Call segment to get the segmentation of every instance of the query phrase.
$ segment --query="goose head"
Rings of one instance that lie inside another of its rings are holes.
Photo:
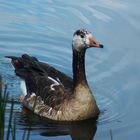
[[[81,29],[79,30],[78,30],[74,33],[72,42],[73,50],[79,51],[83,49],[91,48],[92,47],[99,48],[103,48],[103,46],[100,42],[95,39],[95,37],[93,37],[92,33],[88,31],[85,29]]]

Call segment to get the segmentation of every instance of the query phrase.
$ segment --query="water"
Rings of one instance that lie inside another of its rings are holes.
[[[100,40],[105,47],[104,49],[94,49],[87,51],[86,58],[86,69],[88,82],[93,91],[101,111],[97,124],[93,121],[76,124],[50,124],[35,117],[35,116],[31,118],[27,115],[22,114],[20,104],[16,104],[14,107],[14,116],[16,117],[17,129],[17,137],[20,138],[29,125],[30,120],[33,124],[30,134],[30,138],[36,140],[40,139],[57,140],[78,140],[86,139],[89,140],[107,140],[111,139],[111,132],[114,140],[122,140],[126,139],[129,140],[133,139],[138,140],[140,136],[140,122],[139,118],[140,114],[139,108],[140,104],[139,100],[140,96],[139,91],[140,93],[140,67],[139,63],[140,55],[139,56],[140,46],[139,40],[140,32],[140,12],[139,8],[140,4],[139,0],[132,1],[128,0],[123,1],[119,0],[85,0],[73,0],[69,1],[59,0],[47,0],[43,1],[39,0],[21,1],[15,0],[11,1],[0,0],[0,71],[4,81],[8,86],[9,98],[13,97],[17,101],[20,94],[19,85],[19,79],[15,75],[9,61],[3,56],[8,55],[16,55],[18,56],[24,53],[28,53],[37,57],[42,61],[46,62],[70,76],[72,76],[71,61],[71,54],[72,56],[71,45],[72,35],[75,30],[81,28],[86,28],[93,32],[97,39]],[[9,113],[7,110],[6,119],[8,119]],[[8,104],[7,109],[10,109],[10,104]]]

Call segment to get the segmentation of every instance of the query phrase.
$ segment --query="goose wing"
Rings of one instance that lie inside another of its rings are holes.
[[[32,57],[26,54],[25,54],[21,56],[23,57],[6,56],[7,58],[11,58],[12,59],[12,63],[15,68],[15,73],[20,77],[25,80],[27,91],[27,97],[34,93],[35,95],[40,96],[42,101],[49,106],[54,108],[66,99],[70,97],[71,92],[72,88],[72,79],[59,71],[52,67],[47,64],[40,62],[34,57]]]

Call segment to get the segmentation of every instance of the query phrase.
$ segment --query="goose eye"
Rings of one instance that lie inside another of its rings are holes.
[[[82,39],[83,37],[84,39],[84,35],[80,35]]]

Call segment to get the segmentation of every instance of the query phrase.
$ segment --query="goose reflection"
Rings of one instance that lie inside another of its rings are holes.
[[[70,135],[72,140],[93,140],[94,136],[96,132],[97,127],[96,126],[96,120],[92,119],[83,121],[78,122],[66,123],[60,124],[63,125],[66,129],[67,131],[62,132],[61,129],[57,128],[59,129],[54,131],[53,129],[50,133],[50,129],[48,132],[47,130],[44,132],[40,133],[40,135],[45,136],[55,136]]]
[[[71,140],[93,140],[97,129],[96,122],[97,124],[97,118],[93,119],[86,120],[82,121],[72,122],[55,122],[47,119],[41,118],[40,117],[35,115],[36,114],[29,113],[31,114],[24,114],[19,112],[15,114],[16,126],[25,131],[26,130],[31,131],[30,135],[31,134],[32,136],[32,131],[38,131],[40,136],[48,137],[65,136],[69,135],[71,138]],[[39,136],[38,137],[39,139]]]

